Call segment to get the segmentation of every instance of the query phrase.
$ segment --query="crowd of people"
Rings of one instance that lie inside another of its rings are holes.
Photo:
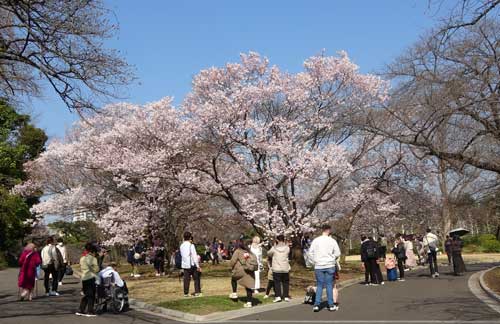
[[[231,270],[230,293],[229,298],[238,299],[238,285],[242,286],[246,293],[245,307],[253,307],[253,295],[261,291],[261,276],[266,274],[267,282],[264,298],[269,298],[274,291],[274,303],[290,302],[290,265],[291,245],[284,235],[278,235],[273,242],[261,242],[260,237],[256,236],[248,243],[242,238],[232,241],[227,246],[216,238],[205,244],[205,253],[198,253],[194,241],[193,233],[185,232],[178,250],[172,253],[170,264],[182,272],[184,297],[202,297],[201,282],[202,266],[203,262],[218,263],[222,260],[227,260]],[[397,234],[390,243],[382,233],[377,239],[362,234],[360,249],[361,261],[365,271],[365,285],[376,286],[385,284],[380,264],[386,267],[388,281],[405,281],[405,272],[414,268],[419,264],[428,264],[431,278],[440,277],[437,261],[440,244],[438,236],[429,229],[420,238],[413,235]],[[319,312],[322,301],[323,291],[326,291],[327,310],[338,311],[338,293],[336,282],[339,278],[341,252],[337,241],[332,237],[330,225],[326,224],[321,228],[321,235],[313,239],[306,235],[301,240],[302,250],[308,266],[313,267],[316,285],[307,287],[305,300],[313,305],[313,312]],[[39,252],[35,244],[31,243],[26,245],[19,259],[20,269],[18,284],[20,288],[20,300],[31,300],[36,279],[43,269],[45,293],[48,297],[59,296],[58,289],[65,274],[71,269],[69,255],[62,239],[54,240],[51,236]],[[76,315],[95,316],[96,290],[103,278],[111,278],[116,285],[127,291],[126,284],[116,270],[116,264],[107,259],[107,251],[94,243],[87,243],[79,261],[82,286],[80,308]],[[166,251],[163,242],[155,240],[150,248],[146,248],[142,241],[137,241],[127,252],[127,259],[132,268],[131,276],[139,277],[138,265],[151,262],[158,277],[165,274]],[[456,276],[465,272],[465,266],[461,254],[463,243],[458,235],[446,236],[444,250]],[[194,292],[190,294],[191,281],[194,281]],[[268,259],[264,263],[264,255]]]

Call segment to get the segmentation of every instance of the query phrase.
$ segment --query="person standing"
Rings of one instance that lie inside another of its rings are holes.
[[[447,256],[448,261],[448,265],[451,266],[452,264],[452,248],[451,250],[452,242],[452,238],[448,235],[446,235],[445,246],[445,252]]]
[[[41,250],[42,268],[44,271],[44,285],[46,293],[46,296],[59,296],[58,289],[58,285],[59,271],[62,265],[63,261],[62,256],[59,250],[54,243],[55,243],[53,237],[49,237],[46,242],[46,246]],[[52,284],[50,288],[50,278],[52,278]]]
[[[253,306],[252,302],[253,298],[253,292],[255,285],[255,279],[254,277],[255,273],[254,269],[248,269],[254,266],[257,267],[257,257],[252,253],[248,249],[242,241],[237,241],[235,245],[235,250],[230,261],[230,265],[232,270],[231,283],[232,292],[230,295],[231,299],[238,299],[237,290],[237,283],[244,287],[246,291],[247,301],[244,305],[245,308],[249,308]]]
[[[381,260],[385,262],[387,250],[387,239],[383,233],[381,234],[380,235],[378,240],[379,250],[379,258],[383,259]]]
[[[272,258],[268,257],[267,261],[268,266],[268,270],[267,277],[268,281],[264,298],[265,299],[269,298],[271,290],[275,291],[274,290],[274,281],[272,269]],[[275,292],[274,295],[276,296]]]
[[[189,291],[191,278],[193,278],[195,291],[194,296],[197,297],[202,297],[201,288],[201,283],[200,279],[201,269],[199,262],[199,257],[197,254],[195,246],[193,243],[193,235],[189,232],[185,232],[183,236],[184,240],[180,247],[180,252],[182,259],[181,267],[183,271],[184,297],[189,297]]]
[[[437,262],[438,242],[438,238],[435,234],[434,235],[429,227],[426,232],[427,232],[423,239],[424,247],[427,253],[427,257],[430,269],[431,277],[435,278],[439,277],[438,267]]]
[[[212,264],[215,265],[215,264],[219,264],[219,248],[218,241],[216,237],[214,237],[210,250],[211,250]]]
[[[36,283],[35,281],[36,279],[37,267],[40,265],[42,261],[38,252],[34,244],[29,242],[24,249],[19,259],[19,263],[20,269],[18,279],[18,285],[21,290],[20,297],[21,302],[26,298],[31,301],[32,299],[32,291]]]
[[[277,236],[277,243],[267,253],[268,257],[272,258],[272,268],[274,285],[275,293],[275,298],[273,302],[290,301],[289,290],[289,273],[290,269],[289,258],[290,249],[288,244],[285,241],[285,236],[281,234]]]
[[[82,289],[83,295],[81,299],[79,312],[75,315],[91,317],[95,317],[94,305],[96,294],[96,277],[99,270],[98,262],[97,257],[97,247],[93,244],[89,242],[85,245],[85,249],[80,260],[80,265],[82,285]]]
[[[371,238],[367,237],[364,234],[361,238],[362,242],[361,249],[361,258],[364,264],[365,268],[365,284],[378,285],[383,284],[383,278],[377,261],[378,257],[378,246],[376,242]],[[370,281],[368,283],[368,277],[370,277]]]
[[[402,238],[400,234],[398,234],[395,242],[395,246],[392,250],[397,260],[397,263],[399,272],[399,276],[398,281],[405,281],[404,277],[405,275],[405,268],[404,263],[405,265],[406,255],[405,246]]]
[[[252,241],[252,243],[250,247],[250,252],[256,257],[258,265],[258,269],[254,272],[255,282],[254,293],[257,294],[259,293],[260,285],[260,272],[261,272],[263,268],[263,264],[262,255],[263,254],[261,241],[259,236],[255,236]]]
[[[406,260],[405,264],[407,268],[411,270],[412,269],[416,267],[417,265],[416,257],[413,250],[414,249],[413,242],[412,243],[413,237],[410,235],[408,235],[404,237],[403,241],[405,246]]]
[[[58,285],[60,286],[62,285],[62,281],[66,271],[66,269],[69,263],[69,258],[68,253],[66,247],[62,238],[58,238],[57,240],[58,244],[57,243],[57,248],[61,254],[62,258],[62,264],[59,270]]]
[[[313,312],[318,312],[321,303],[323,290],[326,288],[328,307],[329,311],[336,311],[338,309],[333,298],[333,290],[336,261],[341,255],[340,249],[336,240],[330,237],[331,231],[331,226],[327,224],[322,226],[322,235],[314,239],[309,250],[310,257],[315,269],[316,285],[316,296],[313,308]]]
[[[458,235],[454,235],[452,240],[451,242],[450,251],[452,256],[453,266],[454,275],[457,276],[461,275],[466,272],[466,269],[465,264],[462,257],[462,249],[464,244],[460,237]]]
[[[158,276],[165,275],[164,264],[165,266],[165,249],[162,242],[159,240],[155,240],[153,248],[153,263],[156,274],[154,275]]]

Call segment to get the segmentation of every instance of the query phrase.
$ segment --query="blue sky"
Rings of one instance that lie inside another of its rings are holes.
[[[104,0],[108,7],[113,10],[120,26],[118,34],[105,45],[120,50],[129,63],[135,66],[138,81],[128,88],[126,101],[141,103],[151,102],[166,96],[173,96],[178,104],[189,90],[191,79],[199,70],[213,66],[220,66],[229,61],[237,61],[241,52],[256,51],[268,57],[271,63],[291,72],[300,71],[303,60],[326,49],[327,54],[334,54],[340,50],[345,50],[364,72],[377,72],[403,50],[417,40],[419,36],[436,22],[436,12],[428,8],[428,0],[390,0],[368,1],[341,0],[303,1],[237,1],[233,0],[203,1],[166,1]],[[78,117],[68,112],[64,105],[48,90],[43,99],[31,101],[29,109],[34,113],[37,125],[45,129],[51,138],[63,136],[65,131]]]

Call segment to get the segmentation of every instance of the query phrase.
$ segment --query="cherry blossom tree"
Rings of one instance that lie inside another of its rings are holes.
[[[253,52],[241,55],[241,63],[229,63],[224,67],[205,70],[194,78],[192,91],[183,103],[183,108],[198,128],[196,135],[205,148],[204,153],[189,161],[182,179],[184,185],[203,195],[220,197],[230,202],[237,212],[249,221],[260,234],[273,236],[280,233],[298,236],[313,229],[320,222],[327,220],[350,205],[371,200],[375,206],[388,203],[373,192],[376,181],[370,178],[358,178],[370,165],[368,152],[382,143],[382,139],[374,136],[366,137],[350,127],[351,121],[371,107],[378,106],[386,99],[387,84],[378,77],[359,73],[358,68],[343,51],[336,58],[322,55],[311,57],[304,62],[304,71],[296,74],[282,72],[258,54]],[[328,204],[328,211],[324,214],[320,207]]]
[[[183,165],[183,157],[191,140],[177,134],[189,132],[190,124],[181,120],[177,111],[172,107],[170,97],[157,102],[143,106],[120,104],[109,106],[93,117],[78,123],[63,142],[53,141],[39,159],[26,166],[31,180],[16,189],[26,194],[31,190],[43,190],[49,198],[34,207],[34,212],[41,215],[50,214],[69,215],[76,211],[89,210],[95,214],[97,224],[105,230],[109,238],[108,243],[118,243],[127,244],[142,235],[160,237],[177,245],[178,227],[186,225],[188,216],[206,212],[200,209],[204,203],[199,198],[195,199],[184,189],[176,185],[176,174]]]

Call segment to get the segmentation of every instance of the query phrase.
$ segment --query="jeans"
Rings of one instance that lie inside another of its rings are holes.
[[[437,258],[437,254],[436,250],[430,250],[428,253],[428,259],[430,270],[431,275],[433,275],[438,272]]]
[[[275,293],[275,297],[286,298],[290,297],[289,296],[289,273],[273,273],[273,277]]]
[[[96,285],[95,278],[94,278],[82,281],[82,290],[84,295],[81,299],[80,306],[80,313],[94,314],[94,305],[96,294]]]
[[[189,294],[189,289],[190,285],[191,277],[193,277],[194,285],[195,289],[195,293],[201,293],[201,286],[200,273],[198,272],[196,267],[192,267],[194,268],[187,269],[183,269],[183,275],[184,275],[183,279],[184,289],[184,294],[187,295]]]
[[[317,290],[316,291],[316,296],[314,306],[320,306],[322,298],[323,289],[326,288],[327,296],[328,306],[334,306],[333,293],[333,289],[335,269],[333,268],[328,268],[326,269],[316,269],[315,272]]]
[[[50,293],[49,281],[50,283],[50,275],[52,275],[52,287],[51,287],[53,292],[57,292],[58,288],[58,285],[59,273],[55,268],[54,264],[49,264],[44,270],[44,285],[46,293]]]

